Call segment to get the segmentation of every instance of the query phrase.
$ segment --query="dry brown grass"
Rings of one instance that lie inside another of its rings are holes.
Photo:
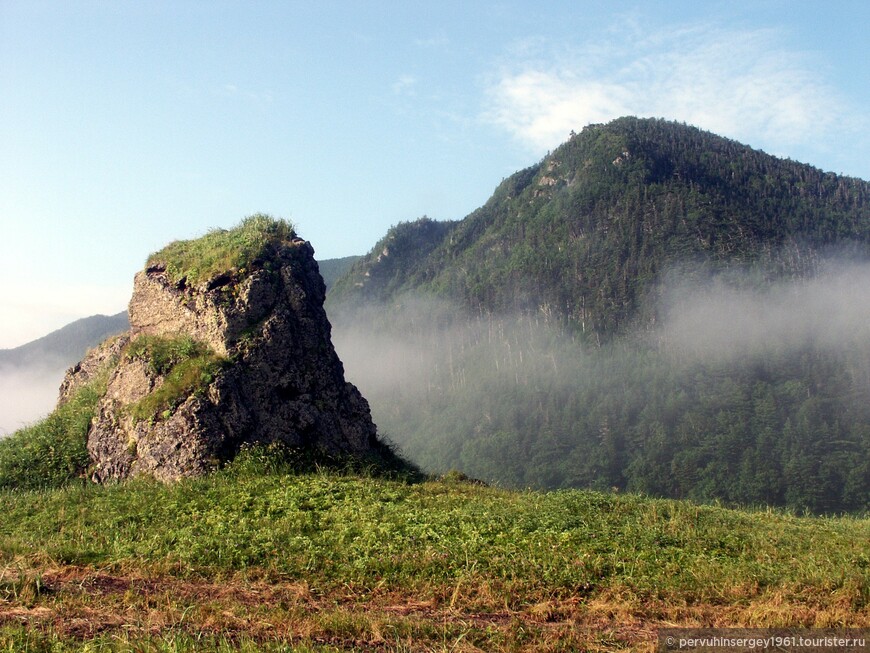
[[[511,609],[487,581],[467,581],[463,590],[436,585],[411,593],[382,587],[366,588],[349,585],[321,591],[302,582],[239,574],[220,580],[178,578],[174,575],[113,572],[77,565],[12,570],[8,568],[0,579],[27,585],[27,579],[40,578],[37,595],[10,596],[0,603],[0,624],[20,624],[30,629],[52,632],[62,638],[83,642],[101,635],[141,638],[171,632],[218,635],[232,639],[266,643],[278,641],[359,651],[505,651],[606,650],[652,651],[660,627],[870,627],[870,610],[857,608],[846,593],[808,601],[774,590],[749,599],[679,605],[662,601],[646,601],[618,592],[604,592],[592,597],[553,598],[531,603],[520,609]]]

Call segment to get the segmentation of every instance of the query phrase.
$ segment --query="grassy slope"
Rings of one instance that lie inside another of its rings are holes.
[[[416,483],[324,473],[291,475],[247,469],[166,486],[144,481],[109,487],[75,485],[59,490],[3,494],[7,509],[0,514],[0,650],[78,650],[87,643],[91,650],[297,650],[462,651],[614,649],[650,650],[659,626],[870,626],[870,519],[806,518],[777,513],[737,511],[673,501],[578,491],[518,493],[451,481]]]
[[[86,445],[88,431],[97,403],[106,391],[108,367],[91,382],[79,389],[64,405],[60,406],[44,419],[30,426],[20,429],[10,436],[0,440],[0,490],[33,490],[50,487],[58,487],[82,475],[89,463],[89,456]]]

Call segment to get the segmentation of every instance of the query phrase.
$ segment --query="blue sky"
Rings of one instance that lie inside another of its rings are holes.
[[[687,2],[329,2],[111,2],[0,0],[0,347],[16,346],[88,314],[123,311],[132,287],[132,277],[149,253],[172,239],[195,237],[214,227],[229,227],[254,211],[292,219],[322,259],[364,253],[396,222],[426,215],[438,219],[460,219],[482,204],[502,178],[537,161],[582,126],[630,114],[681,120],[766,150],[836,172],[870,179],[870,38],[870,4],[862,0],[825,3],[774,0]]]

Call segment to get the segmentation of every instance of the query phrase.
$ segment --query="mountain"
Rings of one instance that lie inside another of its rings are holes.
[[[417,463],[430,470],[457,468],[475,477],[515,487],[620,489],[694,500],[783,506],[816,512],[861,511],[870,508],[870,292],[870,184],[769,155],[736,142],[682,124],[625,117],[608,124],[588,126],[541,161],[503,181],[486,204],[460,221],[439,223],[426,218],[397,225],[333,287],[327,302],[337,348],[349,375],[370,401],[376,422]]]
[[[604,125],[588,126],[537,164],[506,178],[485,205],[457,223],[436,223],[426,218],[396,226],[335,285],[331,298],[337,303],[389,301],[412,289],[451,298],[478,312],[533,311],[557,317],[587,340],[599,341],[656,318],[654,309],[664,274],[678,270],[682,276],[741,269],[764,279],[803,276],[815,273],[820,256],[836,245],[855,255],[870,251],[870,183],[824,172],[807,165],[773,157],[747,146],[682,124],[660,120],[623,118]]]
[[[58,387],[67,368],[81,358],[88,349],[95,346],[107,337],[120,332],[128,328],[125,312],[111,316],[97,315],[78,320],[41,338],[16,348],[0,350],[0,436],[8,434],[46,415],[56,403]]]

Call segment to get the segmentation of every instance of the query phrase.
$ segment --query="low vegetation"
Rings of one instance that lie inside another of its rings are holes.
[[[169,416],[176,407],[188,397],[204,390],[213,379],[225,360],[206,345],[186,335],[171,337],[148,335],[141,335],[130,343],[125,355],[132,359],[139,359],[146,361],[151,372],[164,377],[163,382],[154,391],[128,407],[131,415],[137,420],[145,420]]]
[[[108,376],[115,362],[110,360],[91,382],[82,387],[65,403],[39,422],[19,430],[12,435],[0,441],[0,489],[20,489],[57,488],[81,476],[89,465],[89,455],[87,451],[87,433],[98,401],[105,393]]]
[[[230,230],[214,229],[201,238],[172,242],[161,250],[150,255],[147,262],[148,267],[163,266],[172,282],[196,286],[224,273],[242,273],[252,265],[276,243],[290,241],[296,237],[295,227],[292,223],[262,214],[255,214],[245,219],[236,227]]]
[[[410,483],[408,478],[301,468],[257,449],[210,477],[167,485],[144,480],[103,487],[75,483],[61,490],[1,493],[9,508],[0,515],[0,597],[4,602],[0,650],[210,651],[502,651],[651,650],[657,628],[671,626],[870,627],[870,519],[811,518],[770,511],[736,511],[684,502],[585,491],[511,492],[468,482],[454,474],[440,480]]]
[[[95,384],[82,389],[67,403],[42,420],[13,434],[0,442],[0,487],[30,489],[45,487],[57,487],[79,475],[90,464],[86,445],[88,428],[97,402],[102,393]]]

